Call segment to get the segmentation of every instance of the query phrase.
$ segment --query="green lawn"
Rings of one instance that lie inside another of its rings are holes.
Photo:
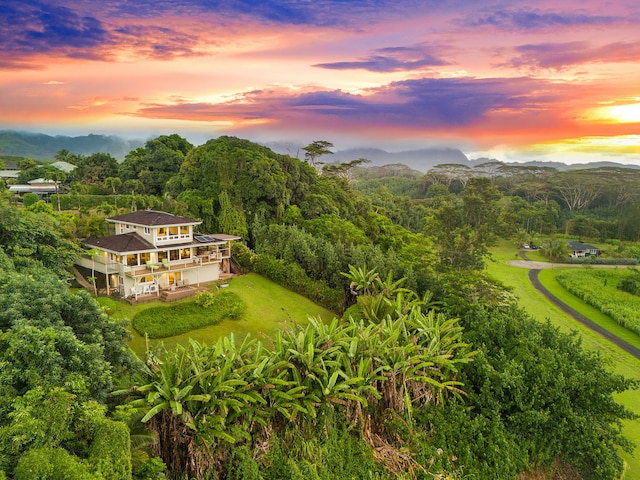
[[[600,352],[612,371],[622,374],[628,377],[640,379],[640,361],[616,347],[602,337],[583,326],[567,315],[535,290],[528,280],[528,269],[506,265],[508,260],[516,260],[517,250],[509,241],[503,241],[493,251],[493,260],[487,263],[487,270],[494,277],[513,289],[513,293],[519,298],[519,305],[537,319],[544,322],[548,319],[563,332],[577,331],[585,348]],[[640,345],[640,337],[619,326],[612,320],[568,292],[555,280],[555,274],[562,272],[562,267],[541,270],[540,279],[544,286],[570,306],[595,322],[600,324],[628,342],[636,346]],[[639,444],[633,455],[622,454],[629,467],[625,480],[640,480],[640,446]],[[618,401],[640,416],[640,393],[636,391],[629,391],[619,395]],[[623,434],[636,443],[640,444],[640,420],[625,422]],[[530,259],[534,260],[533,256],[529,255]]]
[[[211,345],[219,337],[233,333],[238,337],[243,337],[247,334],[254,336],[269,335],[289,323],[306,323],[310,316],[315,317],[319,316],[326,321],[331,320],[335,315],[302,296],[292,292],[256,274],[250,274],[233,278],[229,283],[228,289],[241,297],[247,305],[244,315],[238,320],[226,320],[217,325],[202,328],[185,334],[163,339],[162,342],[169,347],[179,343],[186,344],[189,338]],[[100,298],[100,303],[108,308],[114,318],[124,318],[131,319],[135,313],[151,307],[166,306],[170,305],[158,301],[135,306],[108,298]],[[135,353],[143,356],[145,349],[145,339],[131,329],[133,338],[129,343]],[[180,302],[188,302],[193,300],[185,299]]]

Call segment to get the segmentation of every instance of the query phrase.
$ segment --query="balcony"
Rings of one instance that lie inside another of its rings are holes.
[[[132,277],[136,277],[148,275],[151,273],[155,274],[159,273],[174,272],[200,268],[204,265],[214,263],[220,263],[222,259],[229,258],[228,256],[224,256],[222,252],[214,253],[195,256],[191,258],[173,261],[166,261],[155,264],[135,266],[129,266],[125,267],[125,275]]]

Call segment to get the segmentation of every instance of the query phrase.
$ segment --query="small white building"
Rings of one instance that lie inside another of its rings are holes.
[[[584,244],[577,241],[571,240],[567,242],[571,251],[570,257],[574,258],[578,258],[590,256],[599,256],[601,252],[597,247],[588,244]]]
[[[125,298],[152,295],[160,296],[161,290],[174,291],[179,287],[199,285],[217,280],[230,273],[231,242],[241,238],[236,236],[223,234],[206,235],[195,233],[194,229],[200,221],[159,211],[145,210],[111,217],[106,220],[115,224],[116,234],[111,236],[87,239],[83,243],[90,250],[76,264],[91,270],[96,281],[100,275],[108,294],[116,292]]]

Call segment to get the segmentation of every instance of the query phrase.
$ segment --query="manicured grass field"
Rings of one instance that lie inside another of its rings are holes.
[[[528,279],[528,269],[506,265],[507,261],[517,259],[517,250],[510,242],[504,241],[493,250],[493,261],[488,262],[487,269],[491,275],[513,289],[513,293],[519,298],[519,305],[541,322],[548,320],[562,331],[569,332],[574,331],[578,333],[586,349],[600,352],[612,371],[633,378],[640,379],[640,361],[618,348],[602,337],[583,326],[567,315],[535,290]],[[597,323],[601,325],[633,345],[640,346],[640,337],[619,326],[612,320],[568,292],[556,281],[555,276],[566,269],[557,267],[540,271],[540,279],[544,286],[565,303]],[[640,420],[625,421],[623,433],[637,445],[634,455],[622,454],[629,467],[624,480],[640,480]],[[640,416],[640,390],[623,392],[617,399],[627,408]],[[534,260],[533,256],[528,255],[530,259]]]
[[[242,298],[246,304],[246,310],[240,320],[226,320],[219,324],[195,330],[185,334],[163,339],[162,342],[169,347],[179,343],[186,344],[189,338],[211,345],[218,337],[233,334],[239,339],[248,334],[258,337],[271,335],[274,331],[288,324],[296,323],[303,324],[307,322],[309,317],[319,317],[326,321],[331,320],[335,315],[307,299],[280,286],[256,274],[249,274],[233,278],[229,283],[228,289]],[[100,298],[100,303],[108,308],[114,318],[124,318],[131,319],[138,312],[153,307],[167,307],[176,303],[166,304],[158,301],[140,305],[132,306],[122,301],[117,301],[107,298]],[[143,356],[145,351],[145,339],[131,329],[133,337],[129,345],[137,355]],[[192,299],[185,299],[180,302],[192,302]],[[150,341],[152,345],[158,342]]]

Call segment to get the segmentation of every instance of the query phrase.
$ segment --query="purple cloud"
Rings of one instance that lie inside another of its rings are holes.
[[[198,41],[196,36],[184,33],[162,26],[127,25],[113,30],[96,17],[80,14],[69,1],[69,7],[42,2],[24,2],[20,0],[8,0],[0,17],[0,50],[4,57],[0,63],[0,68],[7,69],[38,68],[30,63],[30,57],[41,54],[53,54],[70,58],[110,61],[119,48],[132,49],[142,56],[160,59],[169,59],[182,56],[198,55],[194,48]]]
[[[447,65],[447,62],[433,55],[427,51],[432,48],[425,45],[420,45],[411,47],[391,47],[375,50],[372,55],[359,60],[352,61],[325,63],[313,65],[320,68],[340,70],[362,69],[377,72],[385,72],[408,71],[425,68],[426,67]]]
[[[3,7],[3,14],[0,21],[0,49],[5,52],[38,53],[45,53],[56,50],[72,48],[76,50],[93,48],[109,41],[110,35],[99,20],[90,16],[80,16],[70,9],[65,7],[36,2],[8,1]]]
[[[470,27],[487,26],[509,29],[515,28],[522,30],[527,30],[544,29],[550,27],[585,26],[608,25],[618,23],[623,20],[619,17],[602,15],[596,15],[580,14],[573,12],[560,13],[552,12],[541,12],[538,10],[497,10],[489,13],[475,13],[465,18],[463,24]]]
[[[615,63],[638,62],[640,58],[640,42],[617,42],[594,48],[590,47],[587,42],[567,42],[565,43],[550,43],[522,45],[515,49],[520,54],[511,60],[508,65],[519,68],[527,66],[534,68],[561,69],[568,66],[600,62]]]
[[[442,128],[471,125],[481,121],[488,113],[503,110],[520,111],[543,110],[558,97],[557,86],[552,89],[542,80],[524,78],[508,79],[480,79],[459,78],[455,79],[422,79],[394,82],[380,88],[372,89],[365,95],[356,95],[337,90],[325,90],[299,94],[286,90],[259,90],[248,92],[239,100],[222,104],[184,103],[150,105],[132,114],[139,117],[206,121],[227,120],[240,122],[247,119],[262,119],[287,124],[322,122],[337,124],[344,122],[352,126],[385,125],[400,127],[425,127]],[[549,90],[557,93],[535,97],[531,96],[531,91],[544,92]]]

